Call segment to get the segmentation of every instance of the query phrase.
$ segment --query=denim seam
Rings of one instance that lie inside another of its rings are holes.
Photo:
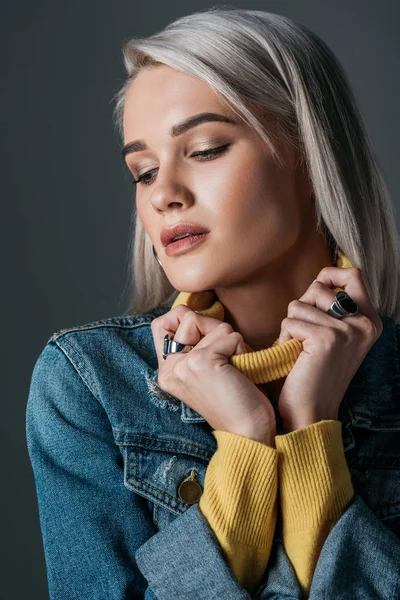
[[[155,440],[163,442],[167,444],[175,444],[174,446],[157,448],[155,447],[142,446],[131,441],[125,441],[115,440],[115,443],[120,446],[132,446],[158,452],[166,452],[185,453],[196,458],[207,460],[210,460],[215,451],[211,450],[203,449],[204,447],[200,446],[195,443],[187,444],[183,442],[178,442],[170,440],[165,440],[161,438],[155,438],[138,434],[132,434],[118,431],[112,427],[113,434],[121,434],[128,437],[143,438],[154,441]],[[197,447],[198,452],[195,451]]]
[[[173,507],[165,501],[161,499],[155,498],[150,491],[145,490],[141,490],[142,496],[151,501],[156,505],[158,505],[162,508],[169,511],[178,516],[182,515],[186,511],[181,511]],[[128,483],[127,487],[135,493],[139,493],[137,489],[133,485]],[[187,505],[188,508],[191,505]]]
[[[135,437],[142,438],[154,441],[155,440],[170,443],[173,441],[171,440],[167,440],[160,438],[159,437],[155,438],[141,434],[132,434],[117,430],[117,429],[113,428],[113,431],[118,434],[122,434],[131,437]],[[189,448],[196,447],[200,449],[204,447],[194,443],[190,442],[192,443],[179,442],[179,447]]]
[[[167,525],[167,512],[168,511],[164,510],[164,529]]]
[[[63,337],[69,333],[99,328],[118,328],[126,330],[133,329],[146,325],[149,325],[155,317],[149,316],[150,317],[145,317],[140,321],[136,323],[124,324],[120,322],[111,321],[110,323],[100,321],[83,325],[80,325],[68,328],[62,329],[53,333],[48,341],[54,341],[61,337]]]
[[[209,457],[203,454],[199,454],[194,451],[187,450],[183,450],[179,447],[167,448],[150,448],[146,446],[142,446],[138,444],[135,444],[130,441],[124,442],[119,441],[114,438],[115,444],[120,447],[130,448],[138,448],[142,450],[147,450],[153,452],[164,452],[181,455],[194,458],[196,459],[203,460],[208,462],[211,459],[212,453]]]
[[[68,351],[58,340],[54,340],[54,342],[66,356],[72,365],[79,376],[91,393],[96,399],[104,409],[104,407],[99,397],[98,393],[96,394],[94,390],[96,386],[95,382],[88,369],[88,367],[83,358],[79,352],[67,338],[65,338],[64,343],[70,346],[73,351],[77,354],[86,368],[86,372],[84,374],[80,367],[76,363],[71,355]],[[91,388],[87,380],[89,379],[94,389]],[[85,375],[87,378],[86,380]]]

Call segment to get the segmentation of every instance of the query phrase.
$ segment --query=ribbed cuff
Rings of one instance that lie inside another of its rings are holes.
[[[337,520],[353,497],[354,493],[349,470],[346,462],[341,433],[341,422],[336,420],[324,420],[286,434],[275,436],[275,442],[279,460],[280,498],[284,529],[299,531],[315,527],[330,520]]]
[[[251,546],[265,548],[270,545],[268,521],[272,518],[277,495],[278,481],[278,454],[276,449],[246,437],[216,429],[213,433],[217,441],[217,448],[208,465],[204,482],[204,490],[199,502],[199,508],[214,530],[220,531],[230,538]]]

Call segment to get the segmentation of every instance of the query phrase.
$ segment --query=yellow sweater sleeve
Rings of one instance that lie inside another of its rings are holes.
[[[211,459],[206,472],[203,492],[199,502],[199,508],[213,530],[222,548],[223,554],[233,573],[241,585],[251,593],[257,588],[268,563],[275,530],[277,512],[278,460],[277,449],[246,437],[221,430],[214,430],[213,434],[217,441],[217,449]]]
[[[256,590],[268,563],[276,525],[278,476],[279,478],[284,546],[306,598],[320,551],[329,532],[350,502],[354,494],[344,453],[340,421],[326,420],[295,431],[275,437],[276,449],[239,435],[217,430],[213,432],[217,442],[217,450],[212,457],[207,469],[199,508],[216,535],[228,564],[241,585],[251,593]]]
[[[340,420],[324,420],[286,434],[276,436],[275,441],[279,459],[278,463],[283,541],[286,552],[298,579],[304,598],[308,598],[315,567],[322,547],[329,533],[353,498],[354,492],[343,446]]]

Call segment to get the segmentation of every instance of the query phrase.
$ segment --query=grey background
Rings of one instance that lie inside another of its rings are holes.
[[[181,15],[223,3],[190,0],[129,2],[71,0],[67,3],[53,0],[2,1],[0,8],[0,104],[2,291],[2,374],[1,465],[1,598],[48,599],[45,566],[34,482],[25,442],[25,410],[33,364],[51,334],[56,330],[124,313],[127,301],[125,286],[133,189],[119,155],[120,144],[112,123],[112,98],[125,79],[121,50],[123,40],[153,33]],[[232,1],[228,5],[277,12],[302,22],[322,36],[343,63],[358,98],[379,161],[396,207],[398,200],[399,81],[398,74],[399,43],[398,28],[400,5],[397,0],[363,1],[348,0]]]

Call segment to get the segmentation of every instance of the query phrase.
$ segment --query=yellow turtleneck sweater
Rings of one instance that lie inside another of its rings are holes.
[[[199,508],[217,537],[229,566],[241,585],[251,593],[257,589],[268,563],[276,524],[278,493],[278,480],[282,520],[283,543],[305,597],[307,599],[318,557],[327,535],[352,500],[354,493],[343,447],[340,421],[324,420],[298,430],[275,436],[276,449],[243,436],[216,429],[213,434],[217,441],[217,448],[207,468],[203,493],[199,502]],[[299,340],[292,339],[280,345],[275,341],[271,347],[255,352],[246,344],[249,353],[231,356],[229,361],[254,383],[265,383],[287,376],[303,348]],[[172,305],[184,304],[205,315],[224,320],[224,307],[210,290],[196,293],[181,292]],[[336,266],[346,268],[353,266],[348,258],[339,250]],[[337,292],[343,288],[333,288]]]

